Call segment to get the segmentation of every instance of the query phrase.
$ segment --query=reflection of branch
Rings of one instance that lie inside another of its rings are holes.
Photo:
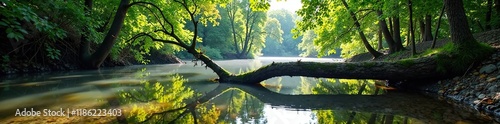
[[[144,121],[143,121],[139,123],[144,123],[150,120],[155,116],[160,115],[164,115],[165,117],[165,114],[174,112],[179,111],[183,109],[187,109],[185,110],[173,120],[168,123],[171,124],[176,122],[174,121],[176,121],[184,116],[189,112],[193,115],[195,123],[195,124],[197,123],[196,120],[197,119],[196,114],[196,110],[195,112],[197,105],[198,107],[199,101],[196,100],[192,102],[183,107],[182,107],[175,109],[165,111],[161,112],[154,113],[147,117]]]
[[[129,92],[125,94],[126,96],[124,97],[128,97],[134,99],[136,101],[145,103],[150,102],[154,100],[158,100],[155,98],[149,99],[145,98],[148,100],[144,100],[139,98],[134,95],[133,96],[131,92]],[[140,95],[144,97],[143,93],[139,93]]]
[[[165,111],[151,114],[151,115],[144,120],[145,121],[139,122],[142,123],[149,121],[152,117],[153,117],[157,115],[159,115],[169,113],[174,112],[187,108],[187,104],[186,106],[179,108]]]
[[[175,122],[176,121],[188,113],[188,110],[183,111],[180,115],[179,115],[175,118],[173,118],[175,119],[167,123],[170,124],[174,124]]]
[[[232,90],[228,101],[228,106],[226,114],[226,117],[227,119],[231,117],[229,117],[231,112],[231,107],[233,103],[233,100],[234,96],[233,98],[234,93],[234,89],[233,92]]]
[[[397,92],[392,92],[382,95],[348,95],[344,94],[336,95],[289,95],[273,92],[260,85],[252,85],[230,84],[224,83],[226,84],[221,84],[215,89],[199,99],[197,100],[201,103],[207,102],[231,89],[238,89],[252,95],[264,103],[274,106],[282,106],[288,108],[318,110],[327,110],[325,109],[355,111],[360,112],[381,113],[389,115],[399,115],[411,117],[424,121],[440,123],[453,122],[465,119],[476,119],[475,114],[456,114],[459,113],[463,113],[463,110],[456,110],[451,106],[445,103],[436,101],[435,99],[425,97],[418,94],[401,93]],[[442,117],[449,117],[444,120],[437,119],[429,120],[435,118],[436,114]],[[450,115],[460,115],[458,116],[448,116]],[[435,122],[437,121],[446,121],[444,122]]]
[[[196,111],[195,110],[191,110],[190,113],[192,114],[194,122],[194,124],[197,124],[197,120]]]

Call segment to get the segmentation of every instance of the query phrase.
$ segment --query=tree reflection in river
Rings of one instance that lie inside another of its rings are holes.
[[[129,123],[145,122],[150,123],[264,123],[276,123],[275,121],[269,122],[266,112],[270,110],[264,106],[272,106],[271,109],[283,109],[289,111],[312,111],[311,119],[311,123],[455,123],[470,119],[479,120],[471,114],[463,114],[464,112],[451,107],[447,104],[429,98],[414,94],[391,92],[381,95],[376,95],[380,92],[375,88],[373,81],[363,80],[314,79],[310,78],[301,79],[301,87],[297,87],[294,91],[303,93],[298,95],[284,94],[274,92],[267,88],[261,85],[219,84],[214,90],[203,93],[197,93],[190,88],[186,86],[187,80],[177,75],[172,75],[170,81],[165,83],[152,83],[147,80],[143,82],[143,87],[133,90],[121,94],[122,100],[122,104],[129,104],[131,108],[127,116]],[[316,82],[315,86],[309,85]],[[286,121],[294,122],[294,119]],[[284,115],[274,115],[277,116],[286,116]]]
[[[146,122],[151,123],[158,123],[156,122],[164,123],[171,122],[194,123],[216,123],[219,116],[220,112],[214,105],[200,104],[194,101],[197,96],[191,88],[185,86],[184,83],[188,81],[178,74],[169,76],[171,80],[167,83],[154,82],[144,79],[150,74],[148,73],[139,74],[139,78],[143,78],[144,80],[141,81],[142,87],[122,92],[120,95],[120,102],[123,104],[128,104],[130,110],[127,114],[127,121],[130,123]],[[188,107],[187,103],[194,103],[194,107]]]

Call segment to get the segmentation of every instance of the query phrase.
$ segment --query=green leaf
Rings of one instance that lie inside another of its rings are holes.
[[[16,34],[14,33],[9,33],[6,35],[8,36],[6,37],[11,39],[16,37]]]
[[[28,33],[25,29],[19,28],[21,29],[18,29],[21,33],[28,34]]]
[[[1,60],[5,63],[9,62],[10,61],[10,57],[7,55],[3,55],[2,58],[4,60]]]
[[[6,23],[2,21],[0,21],[0,26],[8,26],[7,23]]]

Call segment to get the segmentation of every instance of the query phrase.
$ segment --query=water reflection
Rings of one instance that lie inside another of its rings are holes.
[[[97,71],[81,71],[58,73],[54,73],[5,79],[0,82],[0,123],[73,123],[77,122],[102,123],[242,123],[455,123],[467,120],[480,124],[482,120],[472,114],[455,109],[448,104],[415,94],[383,91],[375,86],[377,82],[370,80],[357,80],[329,79],[298,77],[279,77],[266,80],[259,85],[218,84],[207,80],[216,76],[211,70],[186,64],[188,65],[161,65],[133,66],[121,68],[104,69]],[[33,108],[37,110],[45,108],[115,108],[123,110],[125,116],[117,117],[110,116],[102,117],[25,117],[13,116],[17,108]],[[232,72],[236,73],[240,71],[251,70],[279,59],[272,58],[259,61],[253,60],[233,60],[217,62]],[[296,58],[289,58],[282,61],[296,61]],[[325,63],[332,59],[323,59]],[[305,59],[301,61],[310,61]]]
[[[122,96],[126,99],[138,102],[144,102],[144,99],[141,100],[134,97],[150,95],[146,97],[155,102],[139,103],[135,104],[129,116],[129,121],[134,121],[153,123],[206,123],[210,122],[225,123],[278,123],[289,122],[293,123],[305,120],[288,119],[284,120],[274,119],[270,120],[265,115],[273,109],[281,110],[281,113],[286,113],[304,111],[310,111],[304,114],[311,118],[305,123],[421,123],[454,123],[466,121],[467,119],[478,120],[477,118],[469,114],[465,114],[446,104],[429,98],[414,94],[392,92],[381,95],[377,95],[379,90],[373,90],[368,86],[370,81],[362,80],[329,80],[320,81],[312,91],[323,94],[309,94],[298,95],[282,94],[272,91],[261,85],[219,84],[215,89],[200,96],[192,94],[191,89],[178,87],[174,89],[163,87],[159,85],[155,85],[152,91],[157,93],[151,93],[145,92],[141,94],[129,95]],[[157,96],[165,96],[165,99],[176,99],[161,102]],[[143,90],[147,90],[150,84],[147,82]],[[357,87],[352,85],[361,85],[356,88],[345,88],[348,87]],[[179,87],[182,81],[177,81]],[[357,95],[351,95],[345,93],[353,93]],[[279,117],[284,115],[272,115]],[[146,107],[141,109],[137,106]],[[323,83],[333,83],[328,85]],[[182,88],[184,91],[177,90]],[[189,96],[193,96],[190,100]]]

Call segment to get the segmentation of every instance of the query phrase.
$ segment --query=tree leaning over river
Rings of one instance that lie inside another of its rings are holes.
[[[467,67],[476,60],[484,58],[492,49],[480,44],[473,38],[466,19],[462,0],[456,1],[444,0],[449,21],[452,40],[452,44],[448,49],[444,49],[437,53],[423,56],[419,58],[414,58],[391,62],[369,62],[347,63],[330,63],[302,62],[299,60],[295,62],[274,63],[246,73],[238,74],[232,74],[213,61],[195,46],[198,41],[197,32],[200,20],[204,17],[204,10],[209,9],[215,6],[200,6],[204,4],[195,1],[175,0],[169,5],[183,10],[176,12],[188,15],[188,22],[194,24],[194,30],[190,36],[192,38],[186,38],[178,32],[176,25],[172,25],[172,18],[158,6],[153,3],[147,2],[134,2],[128,5],[128,0],[123,0],[119,7],[129,7],[136,4],[158,12],[152,14],[159,22],[163,22],[162,26],[154,32],[144,32],[136,35],[130,40],[139,40],[142,38],[148,38],[153,41],[172,44],[180,47],[192,54],[196,59],[193,61],[202,61],[206,66],[214,71],[219,77],[219,82],[230,83],[234,83],[257,84],[264,80],[274,77],[283,76],[301,76],[314,77],[335,78],[370,79],[407,80],[430,79],[439,79],[461,74],[467,70],[463,66]],[[159,33],[169,36],[166,39],[152,33]]]

